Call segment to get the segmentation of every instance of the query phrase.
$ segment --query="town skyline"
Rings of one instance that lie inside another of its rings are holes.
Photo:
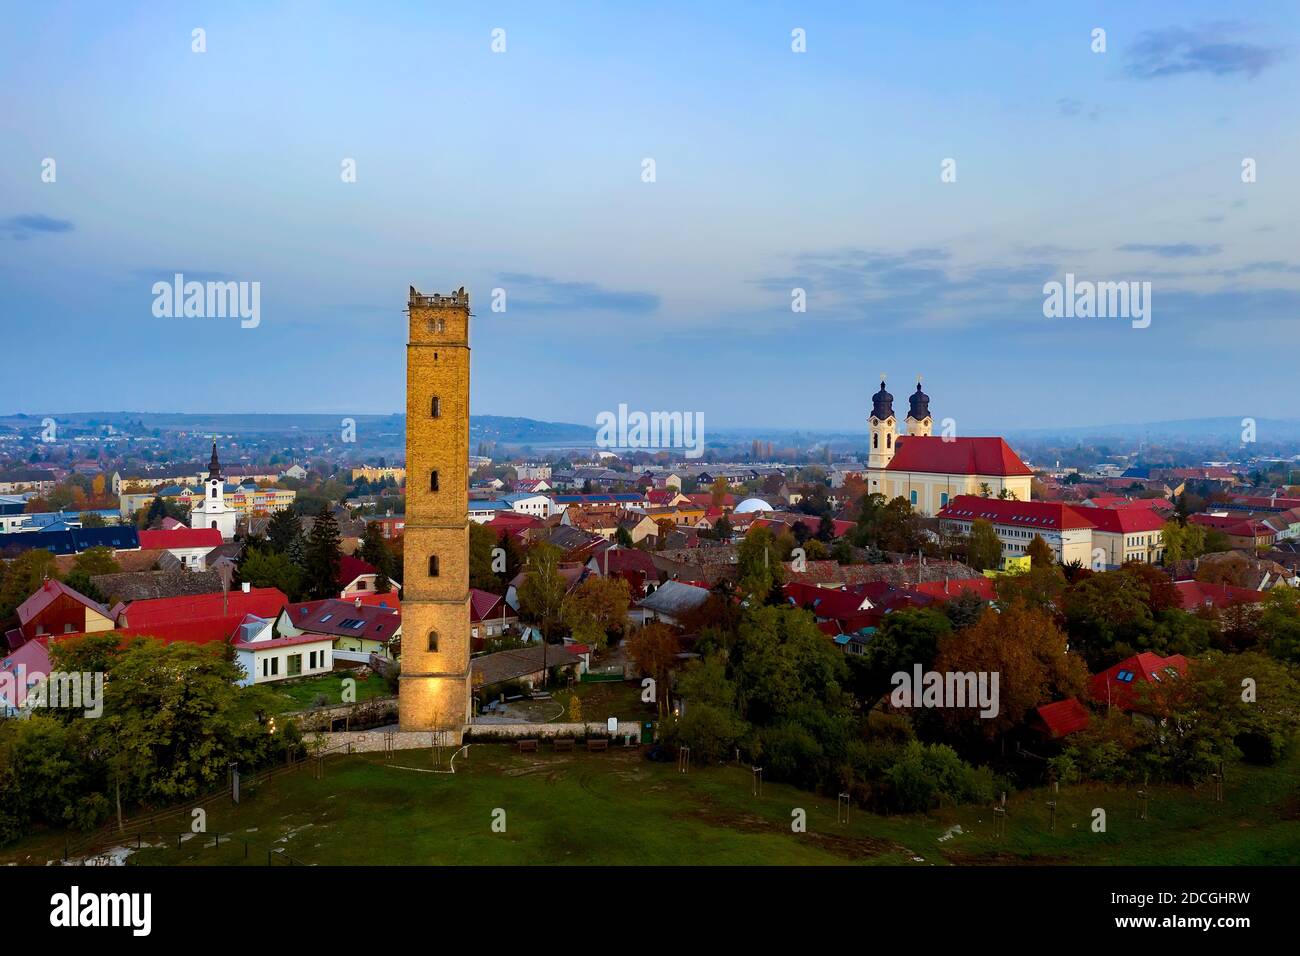
[[[401,407],[403,305],[393,287],[468,288],[475,311],[474,412],[582,423],[616,405],[696,411],[723,426],[854,428],[882,369],[897,389],[921,372],[938,408],[977,410],[981,430],[1140,420],[1133,411],[1180,389],[1179,410],[1191,418],[1218,414],[1226,401],[1259,418],[1278,402],[1269,381],[1286,381],[1300,289],[1295,185],[1284,171],[1300,135],[1272,109],[1297,89],[1296,10],[1278,4],[1253,8],[1252,21],[1224,23],[1212,4],[1155,4],[1137,10],[1047,11],[988,27],[978,12],[954,9],[834,16],[775,8],[735,15],[673,7],[651,25],[621,11],[538,12],[516,4],[485,14],[394,5],[365,18],[323,10],[312,42],[294,17],[237,5],[203,14],[204,52],[192,51],[192,12],[115,15],[87,5],[15,11],[0,76],[43,83],[44,96],[10,103],[14,143],[0,162],[0,291],[12,323],[58,323],[85,352],[148,356],[151,373],[118,383],[123,407],[193,411],[334,411],[324,377],[358,382],[352,413],[385,413]],[[156,316],[151,289],[179,272],[190,281],[260,283],[261,321]],[[1150,283],[1150,321],[1044,317],[1044,285],[1067,280]],[[59,384],[69,406],[94,407],[95,383],[77,374]],[[445,82],[435,85],[407,65],[437,43]],[[166,149],[141,146],[141,117],[167,117]],[[16,394],[42,394],[37,364],[13,370]],[[128,77],[112,66],[126,49],[147,50]],[[1062,382],[1073,383],[1080,402],[1054,402]],[[256,359],[278,355],[272,388]],[[221,389],[193,387],[219,367]],[[1106,29],[1106,51],[1093,51],[1095,28]],[[806,51],[793,51],[792,31],[805,31]],[[340,61],[336,35],[356,41]],[[81,30],[58,31],[73,9]],[[589,363],[593,347],[618,358]],[[582,389],[544,388],[548,377]]]

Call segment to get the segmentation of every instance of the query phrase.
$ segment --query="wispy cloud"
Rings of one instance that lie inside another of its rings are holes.
[[[40,214],[25,214],[11,217],[0,222],[0,233],[5,234],[11,239],[21,241],[43,234],[71,232],[75,228],[73,221],[56,219]]]
[[[1153,254],[1165,258],[1177,258],[1200,257],[1215,255],[1222,251],[1219,244],[1201,245],[1186,242],[1161,244],[1131,243],[1117,246],[1116,250],[1121,252]]]
[[[1244,25],[1232,22],[1220,22],[1196,28],[1172,27],[1142,32],[1126,54],[1125,73],[1135,79],[1155,79],[1190,73],[1206,73],[1217,76],[1242,75],[1253,78],[1265,69],[1282,61],[1290,52],[1285,48],[1260,44],[1232,38],[1245,31]]]
[[[511,310],[557,312],[599,311],[629,314],[642,314],[654,312],[660,305],[660,296],[650,292],[609,290],[595,283],[563,281],[551,277],[522,273],[498,273],[497,278],[507,295],[507,307]]]
[[[1080,100],[1068,97],[1064,97],[1057,100],[1057,109],[1061,115],[1071,118],[1085,115],[1085,108],[1087,118],[1095,122],[1100,116],[1100,107],[1095,105],[1088,107]]]

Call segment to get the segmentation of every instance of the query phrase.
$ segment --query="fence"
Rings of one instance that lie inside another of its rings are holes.
[[[154,830],[159,825],[172,818],[187,814],[223,800],[231,800],[231,789],[229,785],[183,804],[159,810],[124,821],[120,828],[114,820],[96,830],[65,842],[64,859],[84,858],[102,850],[124,845],[124,842],[148,833],[175,832]],[[345,741],[334,746],[319,746],[307,757],[294,759],[241,779],[241,792],[250,791],[273,779],[295,771],[310,762],[317,762],[332,754],[353,751]]]
[[[183,850],[188,842],[194,851],[187,856],[184,863],[202,856],[208,851],[215,851],[213,855],[219,855],[222,847],[252,864],[265,858],[265,865],[272,866],[280,865],[297,866],[309,865],[280,848],[268,847],[251,842],[232,833],[209,833],[158,831],[141,831],[124,838],[120,836],[82,856],[74,865],[110,865],[105,855],[108,850],[119,848],[140,851],[167,846],[174,842],[178,851]],[[73,862],[65,857],[65,863]]]

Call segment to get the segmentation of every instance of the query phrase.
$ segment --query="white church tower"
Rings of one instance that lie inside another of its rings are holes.
[[[883,375],[879,392],[872,396],[873,408],[869,422],[870,438],[871,442],[868,455],[868,469],[884,469],[894,457],[897,422],[893,408],[893,396],[886,389]]]
[[[201,506],[191,508],[191,527],[196,529],[203,528],[213,528],[219,530],[223,540],[229,541],[234,538],[237,521],[237,512],[227,506],[224,500],[224,484],[217,455],[216,444],[214,439],[208,477],[204,482],[204,500]]]

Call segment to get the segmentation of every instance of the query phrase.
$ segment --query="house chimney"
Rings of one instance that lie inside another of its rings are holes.
[[[251,593],[251,582],[243,582],[241,586],[243,593]]]

